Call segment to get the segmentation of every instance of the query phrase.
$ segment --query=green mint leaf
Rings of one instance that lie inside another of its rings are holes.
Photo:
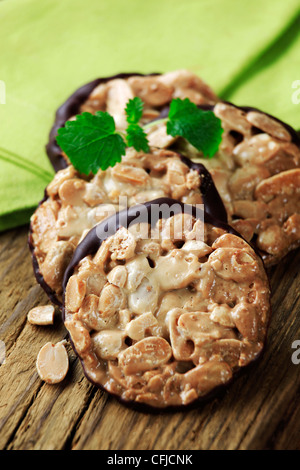
[[[146,153],[150,151],[149,146],[146,134],[143,129],[139,125],[135,124],[130,124],[127,128],[127,138],[126,136],[128,146],[130,147],[134,147],[136,151],[142,151]]]
[[[91,173],[96,174],[99,169],[105,170],[110,166],[114,166],[116,163],[121,161],[122,155],[125,155],[126,145],[123,139],[115,130],[115,123],[113,117],[107,112],[97,111],[95,115],[86,112],[76,116],[76,120],[66,122],[65,127],[58,129],[58,134],[56,139],[58,144],[68,157],[73,165],[79,172],[87,175]]]
[[[128,124],[126,131],[127,135],[126,136],[127,143],[129,147],[134,147],[138,151],[149,152],[149,147],[148,143],[147,136],[142,127],[138,123],[142,116],[144,104],[140,97],[135,97],[129,100],[127,104],[125,109],[126,117]]]
[[[134,97],[133,99],[129,99],[125,109],[127,122],[130,124],[136,124],[140,121],[141,117],[142,117],[144,104],[140,97]]]
[[[167,126],[167,133],[175,137],[179,136],[184,138],[198,150],[203,152],[204,156],[212,157],[217,152],[222,139],[222,135],[223,131],[220,119],[216,117],[212,111],[205,111],[199,108],[187,98],[183,100],[179,98],[172,100],[169,112]]]

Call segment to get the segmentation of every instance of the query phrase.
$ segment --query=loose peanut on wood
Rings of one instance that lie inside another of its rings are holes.
[[[44,306],[39,306],[32,308],[29,312],[27,317],[29,322],[32,324],[37,325],[52,325],[54,321],[54,319],[55,309],[53,305],[46,305]]]
[[[37,369],[39,375],[42,380],[49,384],[55,384],[61,382],[65,377],[68,371],[69,363],[68,354],[64,345],[64,342],[60,342],[56,344],[49,342],[48,341],[41,349],[37,357],[36,365]]]

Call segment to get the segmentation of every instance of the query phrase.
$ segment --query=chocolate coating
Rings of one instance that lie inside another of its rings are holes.
[[[211,215],[215,219],[217,219],[225,223],[228,221],[227,214],[224,204],[218,192],[211,176],[208,170],[202,164],[194,162],[187,157],[180,155],[181,160],[192,170],[197,171],[200,176],[201,180],[201,185],[200,187],[204,206],[207,213]]]
[[[58,299],[54,290],[49,287],[45,281],[43,276],[40,271],[39,266],[37,259],[35,255],[35,250],[32,233],[32,226],[30,222],[29,228],[29,232],[27,242],[31,255],[33,270],[36,279],[38,283],[43,289],[46,293],[49,298],[53,303],[61,308],[62,304]],[[47,199],[47,192],[45,188],[44,194],[44,198],[39,202],[38,207]]]

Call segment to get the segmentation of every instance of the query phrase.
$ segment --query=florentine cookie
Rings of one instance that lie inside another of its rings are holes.
[[[223,131],[222,142],[216,155],[210,159],[203,159],[193,147],[179,139],[172,148],[182,152],[193,160],[202,162],[210,172],[227,210],[229,223],[259,250],[267,267],[275,264],[290,251],[299,246],[300,242],[300,140],[294,129],[271,116],[256,109],[247,107],[239,107],[226,102],[219,102],[213,106],[205,106],[205,109],[211,109],[222,122]],[[164,148],[170,146],[166,140]]]
[[[202,158],[192,146],[167,134],[166,123],[160,120],[168,114],[170,100],[177,97],[190,99],[200,107],[211,110],[221,119],[224,130],[222,143],[218,152],[213,158],[200,160],[210,172],[226,206],[229,222],[249,241],[259,249],[267,267],[276,264],[290,251],[298,247],[300,243],[300,205],[299,200],[300,188],[300,142],[297,133],[289,126],[275,118],[254,108],[236,106],[230,103],[220,101],[208,86],[198,77],[184,70],[158,75],[142,76],[138,74],[123,74],[105,79],[96,80],[76,91],[57,112],[56,121],[51,132],[47,150],[49,157],[56,168],[64,167],[69,163],[55,141],[58,127],[62,126],[77,113],[88,111],[93,113],[98,110],[107,110],[112,113],[119,128],[124,127],[125,119],[124,109],[127,101],[134,96],[140,96],[145,102],[144,114],[141,124],[157,120],[152,126],[145,129],[150,145],[161,148],[171,148],[183,153],[191,158]]]
[[[188,98],[197,105],[204,104],[215,104],[219,99],[208,85],[196,75],[186,70],[178,70],[167,73],[143,75],[138,73],[123,73],[110,77],[97,79],[81,87],[73,93],[57,111],[55,121],[50,133],[49,141],[46,147],[47,153],[54,168],[57,171],[66,167],[69,159],[63,153],[56,142],[57,130],[76,115],[86,111],[93,114],[97,111],[107,111],[113,116],[118,130],[122,130],[126,125],[125,107],[128,101],[136,96],[140,97],[144,103],[144,107],[141,125],[151,121],[159,116],[162,108],[170,103],[173,98]],[[167,138],[169,144],[175,140],[171,137],[166,135],[165,128],[149,130],[149,142],[151,146],[161,147]]]
[[[168,196],[189,204],[205,204],[208,212],[210,211],[223,221],[227,220],[225,208],[208,171],[200,164],[196,164],[174,152],[167,150],[153,149],[151,153],[136,152],[132,149],[128,149],[125,157],[115,166],[104,171],[99,170],[95,176],[84,177],[77,172],[72,165],[67,166],[64,170],[60,170],[46,189],[45,197],[31,218],[29,245],[31,249],[35,274],[38,281],[45,290],[52,301],[61,305],[62,281],[64,272],[78,243],[84,234],[103,219],[123,208],[164,196]]]
[[[72,261],[65,272],[63,317],[73,345],[82,362],[87,379],[127,403],[141,404],[156,408],[184,406],[191,404],[230,382],[236,372],[259,357],[264,346],[270,314],[270,293],[268,281],[261,258],[235,230],[196,208],[168,198],[164,198],[133,207],[113,216],[92,229],[77,247]],[[168,215],[163,211],[154,210],[157,206],[172,209]]]

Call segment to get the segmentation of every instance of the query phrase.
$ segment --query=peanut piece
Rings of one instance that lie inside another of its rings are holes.
[[[49,384],[55,384],[61,382],[65,377],[68,371],[69,363],[68,354],[64,345],[64,341],[56,344],[49,342],[44,345],[41,349],[37,357],[36,365],[37,369],[39,375],[42,380]]]
[[[31,309],[28,313],[27,318],[29,322],[30,323],[36,325],[52,325],[54,321],[54,319],[55,309],[53,305],[46,305],[44,306],[38,306]]]
[[[97,356],[101,359],[112,360],[117,358],[121,350],[124,349],[124,339],[125,335],[124,332],[115,330],[103,330],[98,332],[92,336],[93,345],[95,349]]]
[[[126,301],[124,294],[120,288],[116,286],[111,284],[107,284],[103,289],[100,296],[98,308],[100,312],[102,317],[109,317],[115,315],[116,311],[125,307]]]
[[[80,279],[77,275],[70,276],[70,278],[66,288],[66,306],[68,311],[72,312],[76,312],[80,307],[82,303],[86,293],[86,282]]]
[[[158,337],[148,337],[127,348],[127,349],[120,353],[119,358],[119,364],[122,368],[125,374],[135,374],[135,373],[153,369],[167,362],[172,357],[172,350],[169,344],[165,339]]]
[[[269,134],[274,137],[284,141],[291,141],[291,136],[287,130],[278,121],[260,112],[252,111],[247,113],[247,119],[251,124]]]

